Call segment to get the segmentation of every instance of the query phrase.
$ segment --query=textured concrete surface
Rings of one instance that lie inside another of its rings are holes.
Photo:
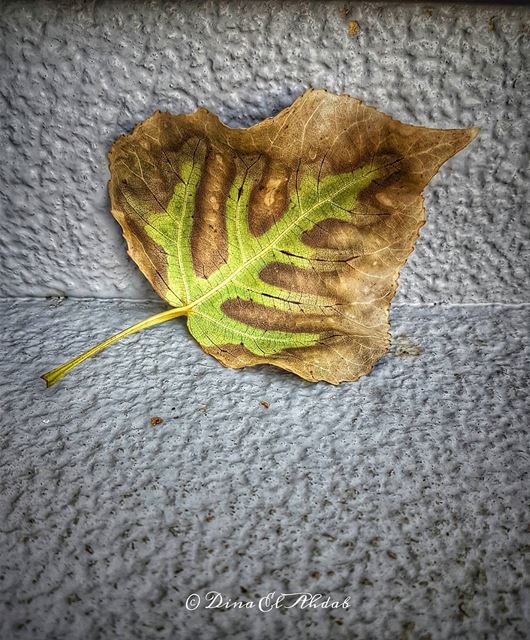
[[[530,596],[528,248],[528,150],[529,11],[523,7],[410,5],[278,2],[224,3],[16,2],[0,5],[0,297],[0,434],[0,640],[277,640],[455,640],[519,640],[530,636]],[[393,349],[365,379],[341,386],[311,385],[271,366],[231,372],[203,354],[179,321],[146,331],[112,347],[67,376],[60,385],[46,391],[39,374],[120,329],[160,309],[143,277],[127,259],[119,231],[108,211],[106,154],[113,139],[158,108],[183,113],[204,104],[232,126],[249,125],[285,107],[309,85],[348,92],[406,122],[444,127],[481,125],[481,135],[467,150],[449,162],[427,190],[428,222],[402,275],[392,314]],[[348,610],[185,610],[186,596],[217,589],[233,600],[256,601],[269,592],[305,591],[352,599]],[[43,300],[44,295],[86,296],[111,300]],[[348,21],[357,19],[360,32],[349,38]]]
[[[157,109],[186,113],[203,104],[232,126],[246,126],[274,114],[311,86],[346,92],[406,122],[436,127],[482,126],[481,137],[443,169],[427,191],[428,224],[409,263],[397,298],[403,302],[523,301],[528,254],[522,242],[529,232],[523,205],[529,200],[527,115],[529,110],[530,57],[528,9],[515,7],[348,4],[343,2],[233,2],[229,3],[29,2],[18,0],[0,7],[0,102],[2,112],[0,182],[2,189],[0,220],[1,295],[64,295],[139,298],[153,297],[152,291],[127,258],[118,227],[108,212],[106,154],[113,140]],[[360,25],[355,37],[348,36],[348,22],[354,18]]]
[[[530,626],[528,474],[528,334],[523,329],[528,309],[521,306],[393,307],[394,347],[369,376],[354,384],[312,385],[269,366],[238,371],[224,369],[195,345],[179,320],[136,335],[87,362],[58,386],[46,391],[37,375],[57,362],[58,354],[73,355],[108,330],[121,328],[156,310],[155,305],[136,302],[3,302],[2,311],[7,328],[2,337],[1,400],[7,417],[2,430],[0,527],[2,531],[0,636],[4,639],[242,639],[443,639],[526,638]],[[352,598],[349,610],[327,611],[185,610],[184,601],[192,591],[203,595],[212,588],[233,599],[253,600],[272,591],[312,591]],[[165,421],[153,428],[153,415]]]

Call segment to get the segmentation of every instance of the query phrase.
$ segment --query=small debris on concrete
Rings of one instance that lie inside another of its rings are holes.
[[[157,426],[163,423],[164,421],[161,417],[157,416],[154,416],[150,418],[150,422],[152,426]]]
[[[261,400],[260,403],[260,405],[266,409],[268,409],[270,406],[269,402],[265,400]]]
[[[69,296],[62,295],[58,295],[56,296],[47,296],[46,299],[51,301],[51,305],[54,309],[55,308],[61,305],[68,297]]]
[[[400,335],[393,339],[393,347],[394,355],[398,357],[413,357],[418,356],[422,353],[422,349],[419,345],[415,343],[406,335]]]
[[[81,602],[81,599],[78,594],[74,592],[66,596],[66,602],[70,605],[72,605]]]
[[[348,24],[348,36],[351,37],[355,37],[358,33],[360,29],[359,24],[356,20],[350,20]]]

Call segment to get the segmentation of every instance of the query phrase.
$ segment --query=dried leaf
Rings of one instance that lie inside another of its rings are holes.
[[[227,366],[237,368],[262,363],[271,363],[312,381],[323,380],[333,383],[356,379],[368,372],[389,347],[388,307],[396,289],[399,271],[411,252],[424,218],[422,191],[441,165],[475,137],[479,129],[439,130],[402,124],[349,96],[312,89],[279,114],[247,129],[230,129],[204,108],[185,116],[158,112],[114,143],[110,154],[112,211],[123,230],[131,256],[159,294],[173,308],[133,326],[43,377],[52,384],[79,362],[125,335],[180,315],[187,315],[188,328],[204,350]]]

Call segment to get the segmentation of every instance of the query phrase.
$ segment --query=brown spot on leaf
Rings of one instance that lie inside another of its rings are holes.
[[[251,195],[249,204],[248,223],[250,229],[253,234],[258,236],[266,232],[284,214],[288,201],[288,183],[290,172],[283,164],[269,159],[266,163],[260,179],[256,183]]]
[[[310,331],[328,331],[333,329],[336,325],[337,320],[331,315],[305,313],[293,311],[293,312],[267,306],[251,300],[231,299],[222,303],[222,310],[228,316],[250,326],[265,330],[288,331],[295,333]]]
[[[200,181],[195,200],[195,207],[191,242],[192,250],[193,267],[196,274],[202,278],[206,278],[215,272],[228,259],[228,251],[225,216],[226,198],[235,174],[235,164],[232,156],[223,149],[210,147],[205,159]]]

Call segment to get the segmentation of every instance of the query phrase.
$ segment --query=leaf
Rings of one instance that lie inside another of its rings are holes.
[[[187,315],[188,328],[202,348],[225,365],[234,368],[269,362],[311,381],[323,380],[333,383],[356,379],[368,372],[389,347],[388,307],[396,290],[399,271],[411,252],[424,218],[422,191],[441,165],[475,137],[479,129],[439,130],[402,124],[349,96],[311,89],[280,114],[247,129],[230,129],[204,108],[188,115],[155,114],[114,143],[110,155],[112,212],[122,227],[130,255],[158,293],[173,309],[144,320],[43,377],[51,385],[73,366],[125,335],[180,315]]]

